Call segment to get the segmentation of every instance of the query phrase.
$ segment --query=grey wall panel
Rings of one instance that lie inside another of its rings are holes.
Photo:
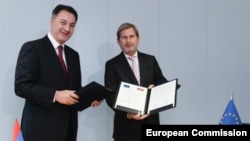
[[[205,103],[207,103],[207,62],[206,29],[206,5],[205,0],[173,1],[166,1],[162,0],[160,6],[160,48],[160,61],[163,71],[169,80],[178,77],[179,83],[183,86],[178,90],[177,97],[177,107],[171,110],[161,113],[161,122],[164,124],[182,124],[189,123],[194,124],[205,123],[207,120],[207,107]],[[194,113],[196,114],[189,114]]]
[[[250,21],[249,16],[250,12],[249,5],[250,5],[250,1],[245,0],[237,1],[233,0],[225,1],[219,1],[213,0],[208,2],[208,15],[207,26],[208,32],[207,40],[208,51],[207,49],[208,59],[208,90],[209,100],[208,104],[210,116],[210,121],[214,123],[218,122],[226,106],[231,95],[235,93],[234,99],[239,113],[243,122],[250,122],[250,113],[247,107],[250,106],[248,101],[250,98],[249,90],[250,92],[250,79],[249,75],[250,69],[249,62],[250,58],[249,53],[249,48],[250,44],[249,39],[250,27],[249,29]]]

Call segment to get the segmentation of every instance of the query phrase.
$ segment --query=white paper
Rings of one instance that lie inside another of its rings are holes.
[[[162,84],[152,88],[150,98],[148,110],[149,111],[163,107],[169,105],[173,105],[173,107],[175,106],[176,86],[176,80],[174,80],[167,83]]]
[[[119,93],[118,91],[118,96],[116,102],[115,107],[117,107],[117,105],[130,108],[135,110],[140,111],[143,113],[146,111],[144,111],[146,99],[148,89],[147,88],[136,85],[135,85],[128,83],[122,82],[120,86]]]
[[[142,114],[149,114],[153,109],[153,112],[151,113],[158,112],[165,110],[169,108],[175,107],[176,93],[177,79],[175,79],[170,81],[154,87],[153,87],[150,92],[149,89],[145,87],[140,86],[124,82],[121,82],[121,83],[115,103],[114,108],[115,108],[128,112],[132,112],[130,111],[136,112],[134,111],[139,112]],[[149,97],[149,101],[147,101],[147,97]]]

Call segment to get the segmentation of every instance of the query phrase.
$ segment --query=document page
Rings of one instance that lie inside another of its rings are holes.
[[[140,86],[131,84],[129,83],[121,82],[120,88],[117,97],[116,102],[114,107],[120,106],[135,110],[140,111],[143,113],[144,113],[146,99],[147,95],[147,90],[149,89]]]
[[[166,83],[162,84],[152,88],[150,98],[148,110],[148,114],[151,110],[153,110],[167,106],[175,107],[176,89],[177,83],[177,79],[170,81]]]

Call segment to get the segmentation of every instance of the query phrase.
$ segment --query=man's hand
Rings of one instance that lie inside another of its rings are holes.
[[[92,107],[96,107],[100,105],[101,104],[103,100],[99,101],[96,100],[92,102],[91,105]]]
[[[137,120],[142,120],[148,117],[150,115],[142,115],[139,113],[137,114],[127,113],[127,118]]]
[[[59,103],[61,104],[68,105],[72,105],[78,103],[79,96],[76,94],[75,95],[75,91],[67,90],[63,90],[61,91],[56,91],[55,95],[55,99],[54,100]]]

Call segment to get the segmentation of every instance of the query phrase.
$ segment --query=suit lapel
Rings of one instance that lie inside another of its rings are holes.
[[[50,64],[51,63],[52,65],[50,66],[55,67],[56,70],[57,68],[57,72],[61,74],[65,81],[67,82],[67,78],[66,77],[63,69],[61,65],[57,54],[52,44],[47,36],[44,38],[45,43],[44,41],[46,49],[47,50],[49,51],[45,51],[49,54],[47,56],[52,58],[48,60],[51,60]]]
[[[147,70],[148,72],[147,67],[147,63],[149,62],[147,62],[143,59],[143,55],[138,51],[138,55],[137,53],[138,57],[139,64],[140,78],[140,84],[143,85],[144,79],[145,78],[147,78],[146,74],[147,76]]]

